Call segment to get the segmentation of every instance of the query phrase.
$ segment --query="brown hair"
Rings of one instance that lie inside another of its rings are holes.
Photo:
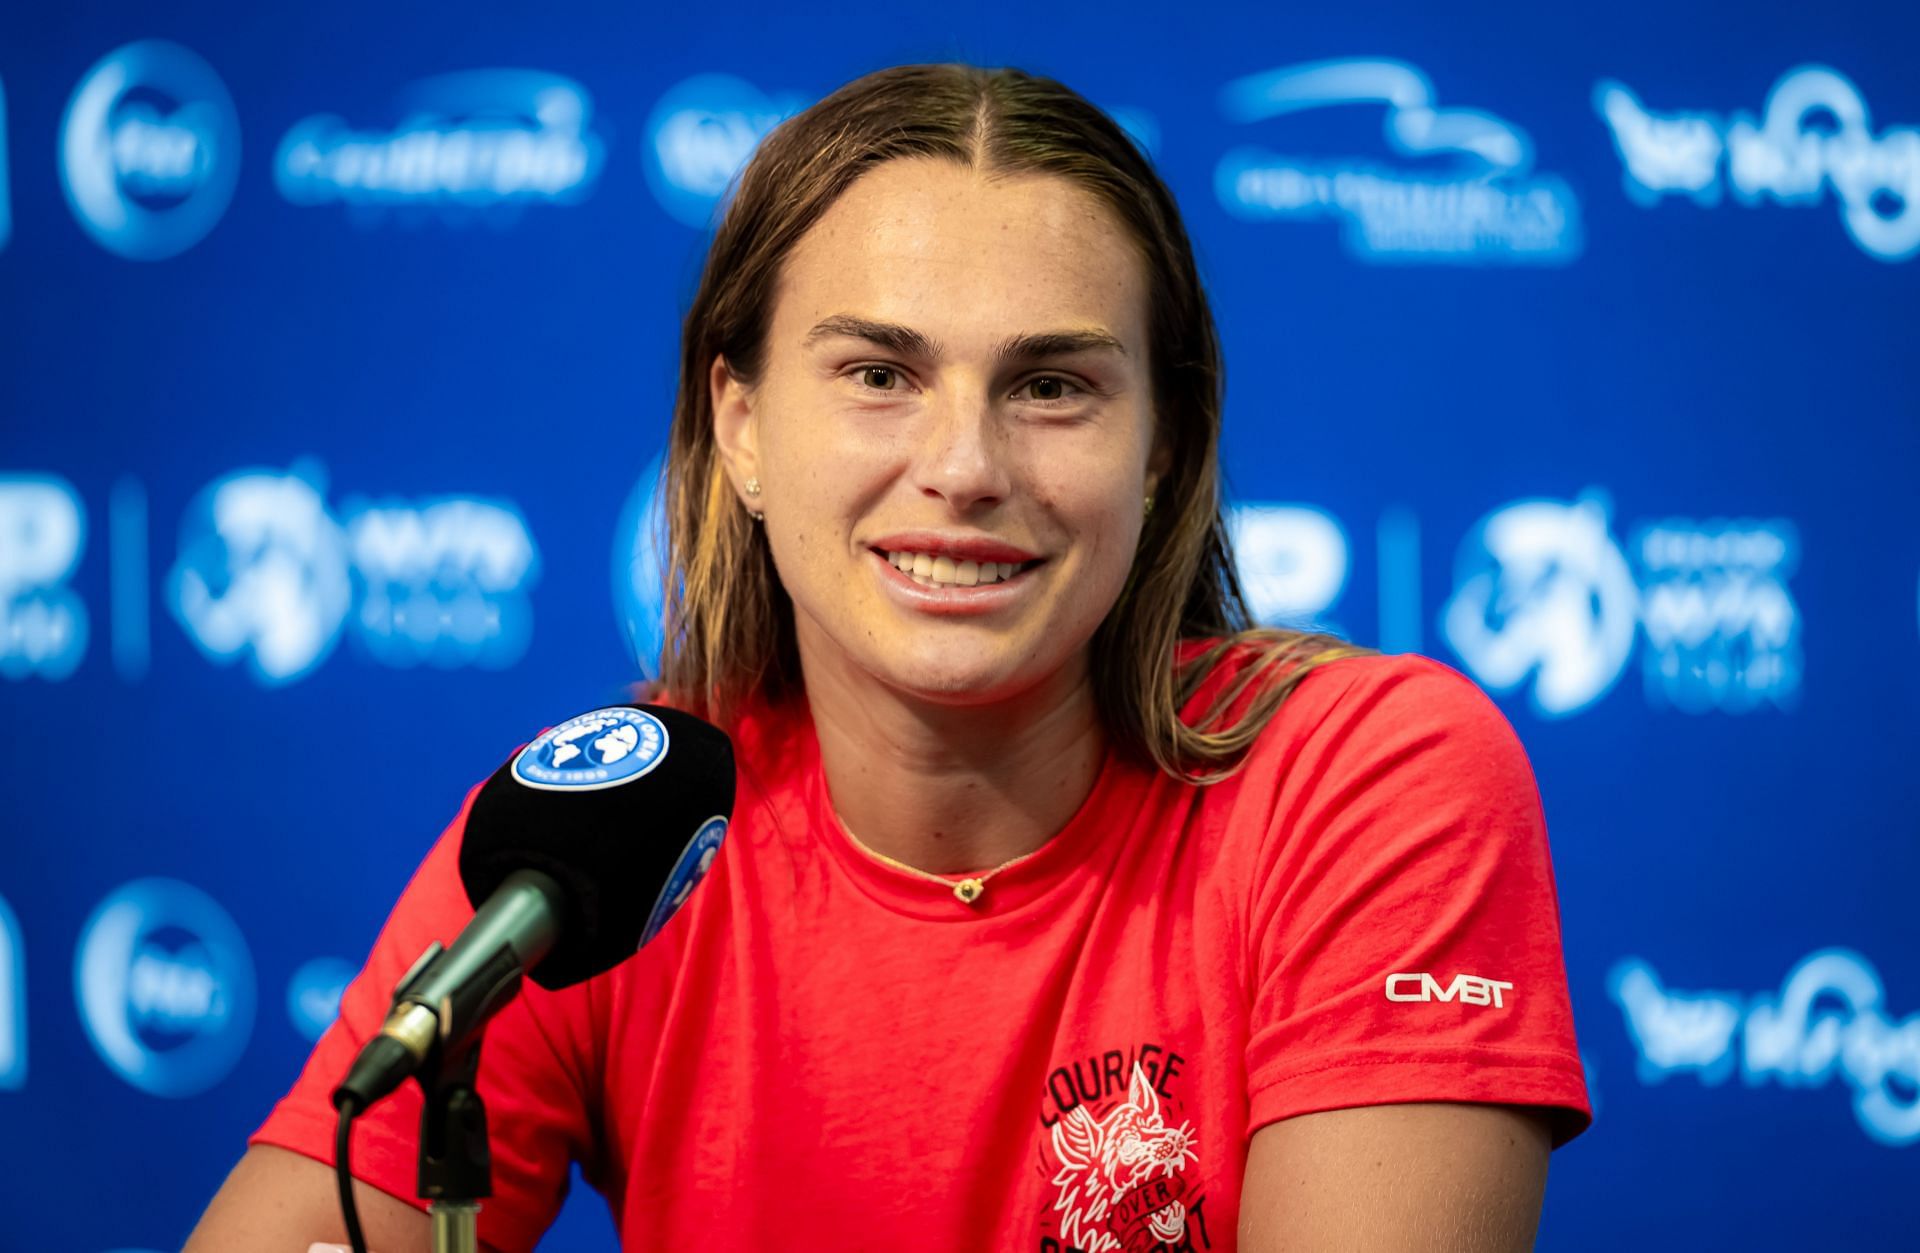
[[[1149,355],[1158,435],[1171,455],[1125,588],[1091,641],[1091,674],[1101,718],[1117,748],[1190,782],[1225,777],[1299,680],[1316,665],[1369,652],[1329,636],[1254,626],[1235,573],[1220,505],[1218,450],[1224,370],[1214,323],[1172,194],[1122,130],[1102,112],[1058,82],[1015,70],[945,64],[894,67],[855,80],[770,132],[748,165],[713,240],[683,331],[679,386],[664,473],[668,552],[662,685],[696,709],[722,720],[752,691],[776,698],[799,688],[801,675],[790,601],[778,581],[767,542],[733,495],[714,436],[709,377],[716,354],[749,386],[760,376],[780,266],[791,248],[858,176],[889,159],[928,156],[995,170],[1068,178],[1107,204],[1138,243],[1149,280]],[[1228,654],[1247,659],[1192,726],[1179,713]],[[1213,640],[1176,667],[1177,644],[1197,636]]]

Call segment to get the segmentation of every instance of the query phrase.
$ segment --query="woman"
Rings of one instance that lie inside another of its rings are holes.
[[[1429,660],[1377,656],[1323,637],[1247,629],[1216,495],[1222,363],[1187,239],[1168,191],[1112,122],[1060,85],[1013,71],[919,65],[868,75],[784,124],[757,151],[717,234],[688,320],[667,477],[673,575],[663,676],[670,699],[728,727],[741,765],[734,825],[710,878],[654,942],[614,972],[557,994],[530,987],[490,1028],[481,1082],[493,1125],[495,1195],[481,1214],[481,1239],[501,1251],[531,1247],[561,1202],[572,1159],[609,1198],[628,1248],[1094,1249],[1530,1248],[1550,1149],[1588,1120],[1559,950],[1557,913],[1538,797],[1511,728],[1467,680]],[[429,940],[453,936],[468,913],[452,867],[465,809],[415,877],[297,1086],[263,1126],[188,1247],[198,1253],[340,1237],[331,1192],[332,1083],[383,1015],[391,986]],[[412,1195],[417,1094],[406,1089],[359,1120],[353,1160],[371,1247],[383,1253],[427,1247]]]

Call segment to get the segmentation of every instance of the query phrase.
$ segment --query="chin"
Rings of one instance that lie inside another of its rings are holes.
[[[935,673],[919,670],[906,674],[895,674],[888,676],[892,685],[910,695],[929,702],[956,706],[989,703],[1018,691],[1020,686],[1001,673],[978,672],[962,669],[952,669]]]
[[[988,703],[1014,694],[1031,684],[1031,677],[1016,674],[1014,659],[957,655],[957,650],[942,651],[936,647],[916,651],[914,655],[888,657],[879,670],[889,684],[906,693],[934,703],[961,705]]]

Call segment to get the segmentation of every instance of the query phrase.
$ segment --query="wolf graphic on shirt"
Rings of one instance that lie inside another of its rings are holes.
[[[1093,1253],[1179,1243],[1186,1229],[1187,1207],[1183,1200],[1190,1182],[1183,1174],[1190,1161],[1198,1161],[1191,1121],[1172,1128],[1163,1119],[1159,1097],[1139,1062],[1135,1062],[1125,1101],[1097,1120],[1081,1105],[1067,1112],[1052,1127],[1053,1150],[1062,1166],[1051,1181],[1060,1190],[1053,1209],[1060,1212],[1060,1237],[1067,1245]]]

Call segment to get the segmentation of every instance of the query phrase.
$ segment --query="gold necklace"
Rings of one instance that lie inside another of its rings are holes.
[[[841,818],[840,825],[856,848],[874,859],[913,876],[949,887],[957,899],[970,906],[975,904],[983,897],[986,883],[997,874],[1037,854],[1041,849],[1036,849],[1008,860],[980,874],[954,881],[896,860],[871,848],[861,841]]]

